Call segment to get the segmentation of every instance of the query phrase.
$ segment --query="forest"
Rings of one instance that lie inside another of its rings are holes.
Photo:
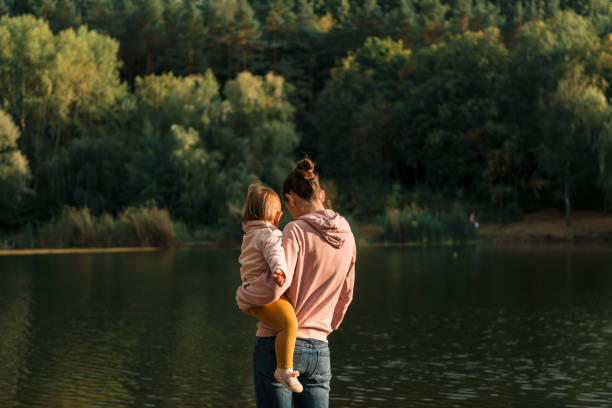
[[[240,210],[249,184],[257,179],[279,190],[295,159],[306,155],[314,159],[332,207],[348,217],[356,232],[375,241],[434,241],[471,238],[475,233],[467,218],[474,212],[480,220],[506,221],[541,208],[565,210],[568,226],[573,208],[606,213],[612,205],[612,1],[601,0],[0,0],[0,247],[57,246],[170,245],[175,240],[240,239]]]

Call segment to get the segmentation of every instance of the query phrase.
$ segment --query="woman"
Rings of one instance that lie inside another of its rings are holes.
[[[303,386],[303,393],[293,394],[273,378],[276,365],[274,350],[275,330],[259,321],[253,357],[254,383],[257,408],[290,408],[292,399],[296,408],[319,408],[328,407],[331,375],[330,358],[327,335],[338,328],[352,299],[356,251],[354,238],[346,220],[335,212],[324,208],[325,194],[321,188],[311,160],[306,158],[299,161],[283,183],[283,196],[287,210],[295,220],[283,229],[283,244],[287,262],[288,274],[287,283],[279,288],[274,282],[271,274],[263,274],[257,282],[238,289],[236,298],[241,309],[264,305],[277,299],[284,293],[294,308],[298,323],[298,332],[294,355],[294,369],[300,373],[298,379]],[[269,297],[274,292],[274,298]]]

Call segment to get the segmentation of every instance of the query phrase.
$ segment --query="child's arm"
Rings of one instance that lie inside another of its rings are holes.
[[[285,274],[282,270],[278,269],[273,272],[273,279],[276,283],[279,286],[283,286],[283,285],[285,281]]]
[[[274,280],[278,286],[283,286],[287,278],[287,266],[284,251],[282,245],[282,234],[280,230],[274,230],[264,242],[262,252],[272,272]]]

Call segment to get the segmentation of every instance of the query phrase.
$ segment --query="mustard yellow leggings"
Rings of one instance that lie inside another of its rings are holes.
[[[277,368],[293,368],[293,356],[297,333],[298,326],[295,312],[291,304],[284,295],[279,300],[269,303],[262,307],[249,308],[247,312],[261,321],[271,326],[278,331],[275,342],[275,351],[277,363]]]

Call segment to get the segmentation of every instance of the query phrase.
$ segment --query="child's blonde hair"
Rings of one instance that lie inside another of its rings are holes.
[[[280,199],[274,190],[258,182],[250,185],[248,189],[246,200],[243,209],[242,223],[246,223],[247,221],[258,220],[262,220],[272,222],[275,218],[277,213],[281,211],[281,206]]]

